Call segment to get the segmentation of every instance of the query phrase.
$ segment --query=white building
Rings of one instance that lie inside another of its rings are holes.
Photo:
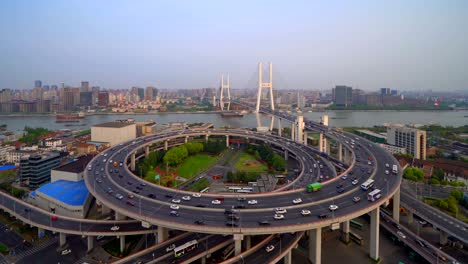
[[[387,124],[387,143],[399,147],[405,147],[408,154],[412,154],[414,158],[419,159],[426,160],[426,131],[420,130],[415,128],[409,127],[399,124]]]
[[[98,142],[106,142],[113,146],[126,141],[131,140],[136,138],[136,132],[137,134],[136,125],[134,122],[122,121],[115,122],[111,122],[95,125],[91,127],[91,141]]]
[[[0,146],[0,163],[4,163],[7,162],[8,154],[8,152],[16,150],[14,146]]]

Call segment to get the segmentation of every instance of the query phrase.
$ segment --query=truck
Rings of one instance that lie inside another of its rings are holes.
[[[392,167],[392,171],[395,175],[396,174],[398,173],[398,169],[397,165],[393,165]]]
[[[306,190],[308,192],[315,192],[321,189],[322,188],[322,184],[318,182],[316,182],[314,183],[308,184]]]
[[[117,167],[118,166],[118,162],[116,161],[114,161],[113,164],[114,167]]]

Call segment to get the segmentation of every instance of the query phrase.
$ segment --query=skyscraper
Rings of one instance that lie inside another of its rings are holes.
[[[399,124],[391,124],[387,126],[387,143],[395,146],[402,147],[406,148],[407,153],[412,154],[414,158],[426,160],[426,131],[420,130],[415,128],[409,127]]]
[[[345,86],[343,85],[339,85],[332,89],[333,96],[333,100],[336,106],[343,106],[347,107],[352,105],[352,87]]]
[[[82,92],[86,92],[90,91],[89,88],[89,82],[87,81],[82,81],[81,84],[80,91]]]
[[[34,88],[38,87],[42,87],[42,81],[38,80],[37,79],[34,83]]]

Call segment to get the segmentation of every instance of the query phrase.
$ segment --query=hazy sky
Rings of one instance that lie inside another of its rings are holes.
[[[327,89],[337,84],[345,84],[367,90],[379,88],[453,90],[468,89],[468,0],[425,0],[311,1],[267,1],[251,0],[242,1],[202,0],[181,1],[133,0],[68,0],[46,1],[2,0],[0,6],[0,88],[31,88],[35,79],[41,80],[46,84],[67,84],[77,86],[81,80],[89,80],[91,84],[107,88],[124,88],[153,85],[162,88],[185,88],[218,87],[221,72],[230,73],[233,88],[255,87],[258,61],[273,62],[275,89]]]

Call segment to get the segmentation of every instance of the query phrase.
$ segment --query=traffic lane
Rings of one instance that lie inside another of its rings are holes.
[[[258,249],[257,251],[243,259],[247,263],[270,263],[282,253],[284,252],[284,248],[289,248],[296,238],[296,234],[284,233],[285,234],[280,234],[276,236],[264,247]],[[272,245],[276,248],[269,252],[266,251],[266,247]]]

